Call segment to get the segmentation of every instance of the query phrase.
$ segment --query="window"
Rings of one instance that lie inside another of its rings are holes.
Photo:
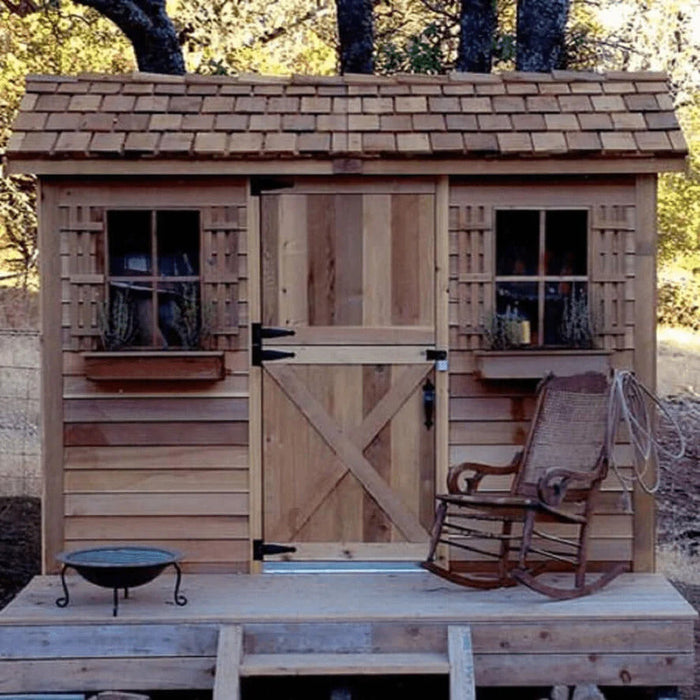
[[[496,266],[495,289],[497,315],[518,321],[521,330],[519,337],[521,344],[591,347],[592,335],[588,306],[588,214],[586,210],[538,210],[515,209],[496,211]]]
[[[117,349],[125,347],[178,348],[190,349],[198,346],[201,328],[200,279],[200,218],[198,210],[114,210],[107,213],[107,271],[107,311],[101,324],[105,349]]]

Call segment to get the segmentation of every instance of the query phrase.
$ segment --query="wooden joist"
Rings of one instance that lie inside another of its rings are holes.
[[[470,626],[448,626],[448,655],[450,671],[450,700],[476,700],[476,694],[474,664],[471,630]]]
[[[222,625],[219,632],[213,694],[213,700],[240,700],[240,668],[243,649],[243,631],[241,625]]]
[[[422,653],[392,653],[388,654],[358,653],[314,653],[292,654],[257,654],[245,656],[241,666],[241,675],[246,676],[279,676],[366,675],[406,675],[423,674],[428,675],[449,673],[449,664],[443,654],[430,652]]]

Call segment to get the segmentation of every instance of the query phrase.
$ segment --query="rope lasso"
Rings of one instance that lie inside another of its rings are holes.
[[[613,374],[610,399],[608,406],[608,449],[609,461],[623,489],[626,503],[629,507],[629,493],[636,481],[645,493],[652,495],[658,491],[660,484],[660,470],[656,469],[656,474],[652,485],[647,480],[649,468],[658,463],[658,455],[662,454],[674,461],[682,458],[685,453],[686,441],[681,428],[674,416],[670,413],[661,400],[628,370],[615,370]],[[627,427],[634,454],[633,475],[629,477],[623,474],[613,458],[613,451],[619,420],[623,420]],[[657,439],[650,409],[655,406],[671,425],[677,436],[680,446],[678,452],[673,452]]]

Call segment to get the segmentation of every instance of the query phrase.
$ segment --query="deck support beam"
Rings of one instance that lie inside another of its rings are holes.
[[[240,668],[243,651],[243,631],[241,625],[222,625],[219,630],[213,694],[213,700],[240,700]]]
[[[450,668],[450,700],[475,700],[476,696],[473,651],[470,626],[448,626],[448,656]]]

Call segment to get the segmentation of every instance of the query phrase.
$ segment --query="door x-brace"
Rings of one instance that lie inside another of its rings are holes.
[[[307,521],[344,476],[350,471],[409,542],[425,542],[429,535],[418,519],[402,501],[364,456],[363,452],[377,434],[407,400],[432,368],[433,364],[423,365],[412,365],[404,369],[398,380],[365,418],[361,425],[346,434],[322,405],[311,393],[289,365],[266,365],[265,369],[305,417],[343,464],[337,465],[332,472],[322,476],[310,491],[307,499],[298,509],[297,530]],[[270,536],[278,540],[282,534],[273,526]],[[284,533],[291,537],[294,533]]]

